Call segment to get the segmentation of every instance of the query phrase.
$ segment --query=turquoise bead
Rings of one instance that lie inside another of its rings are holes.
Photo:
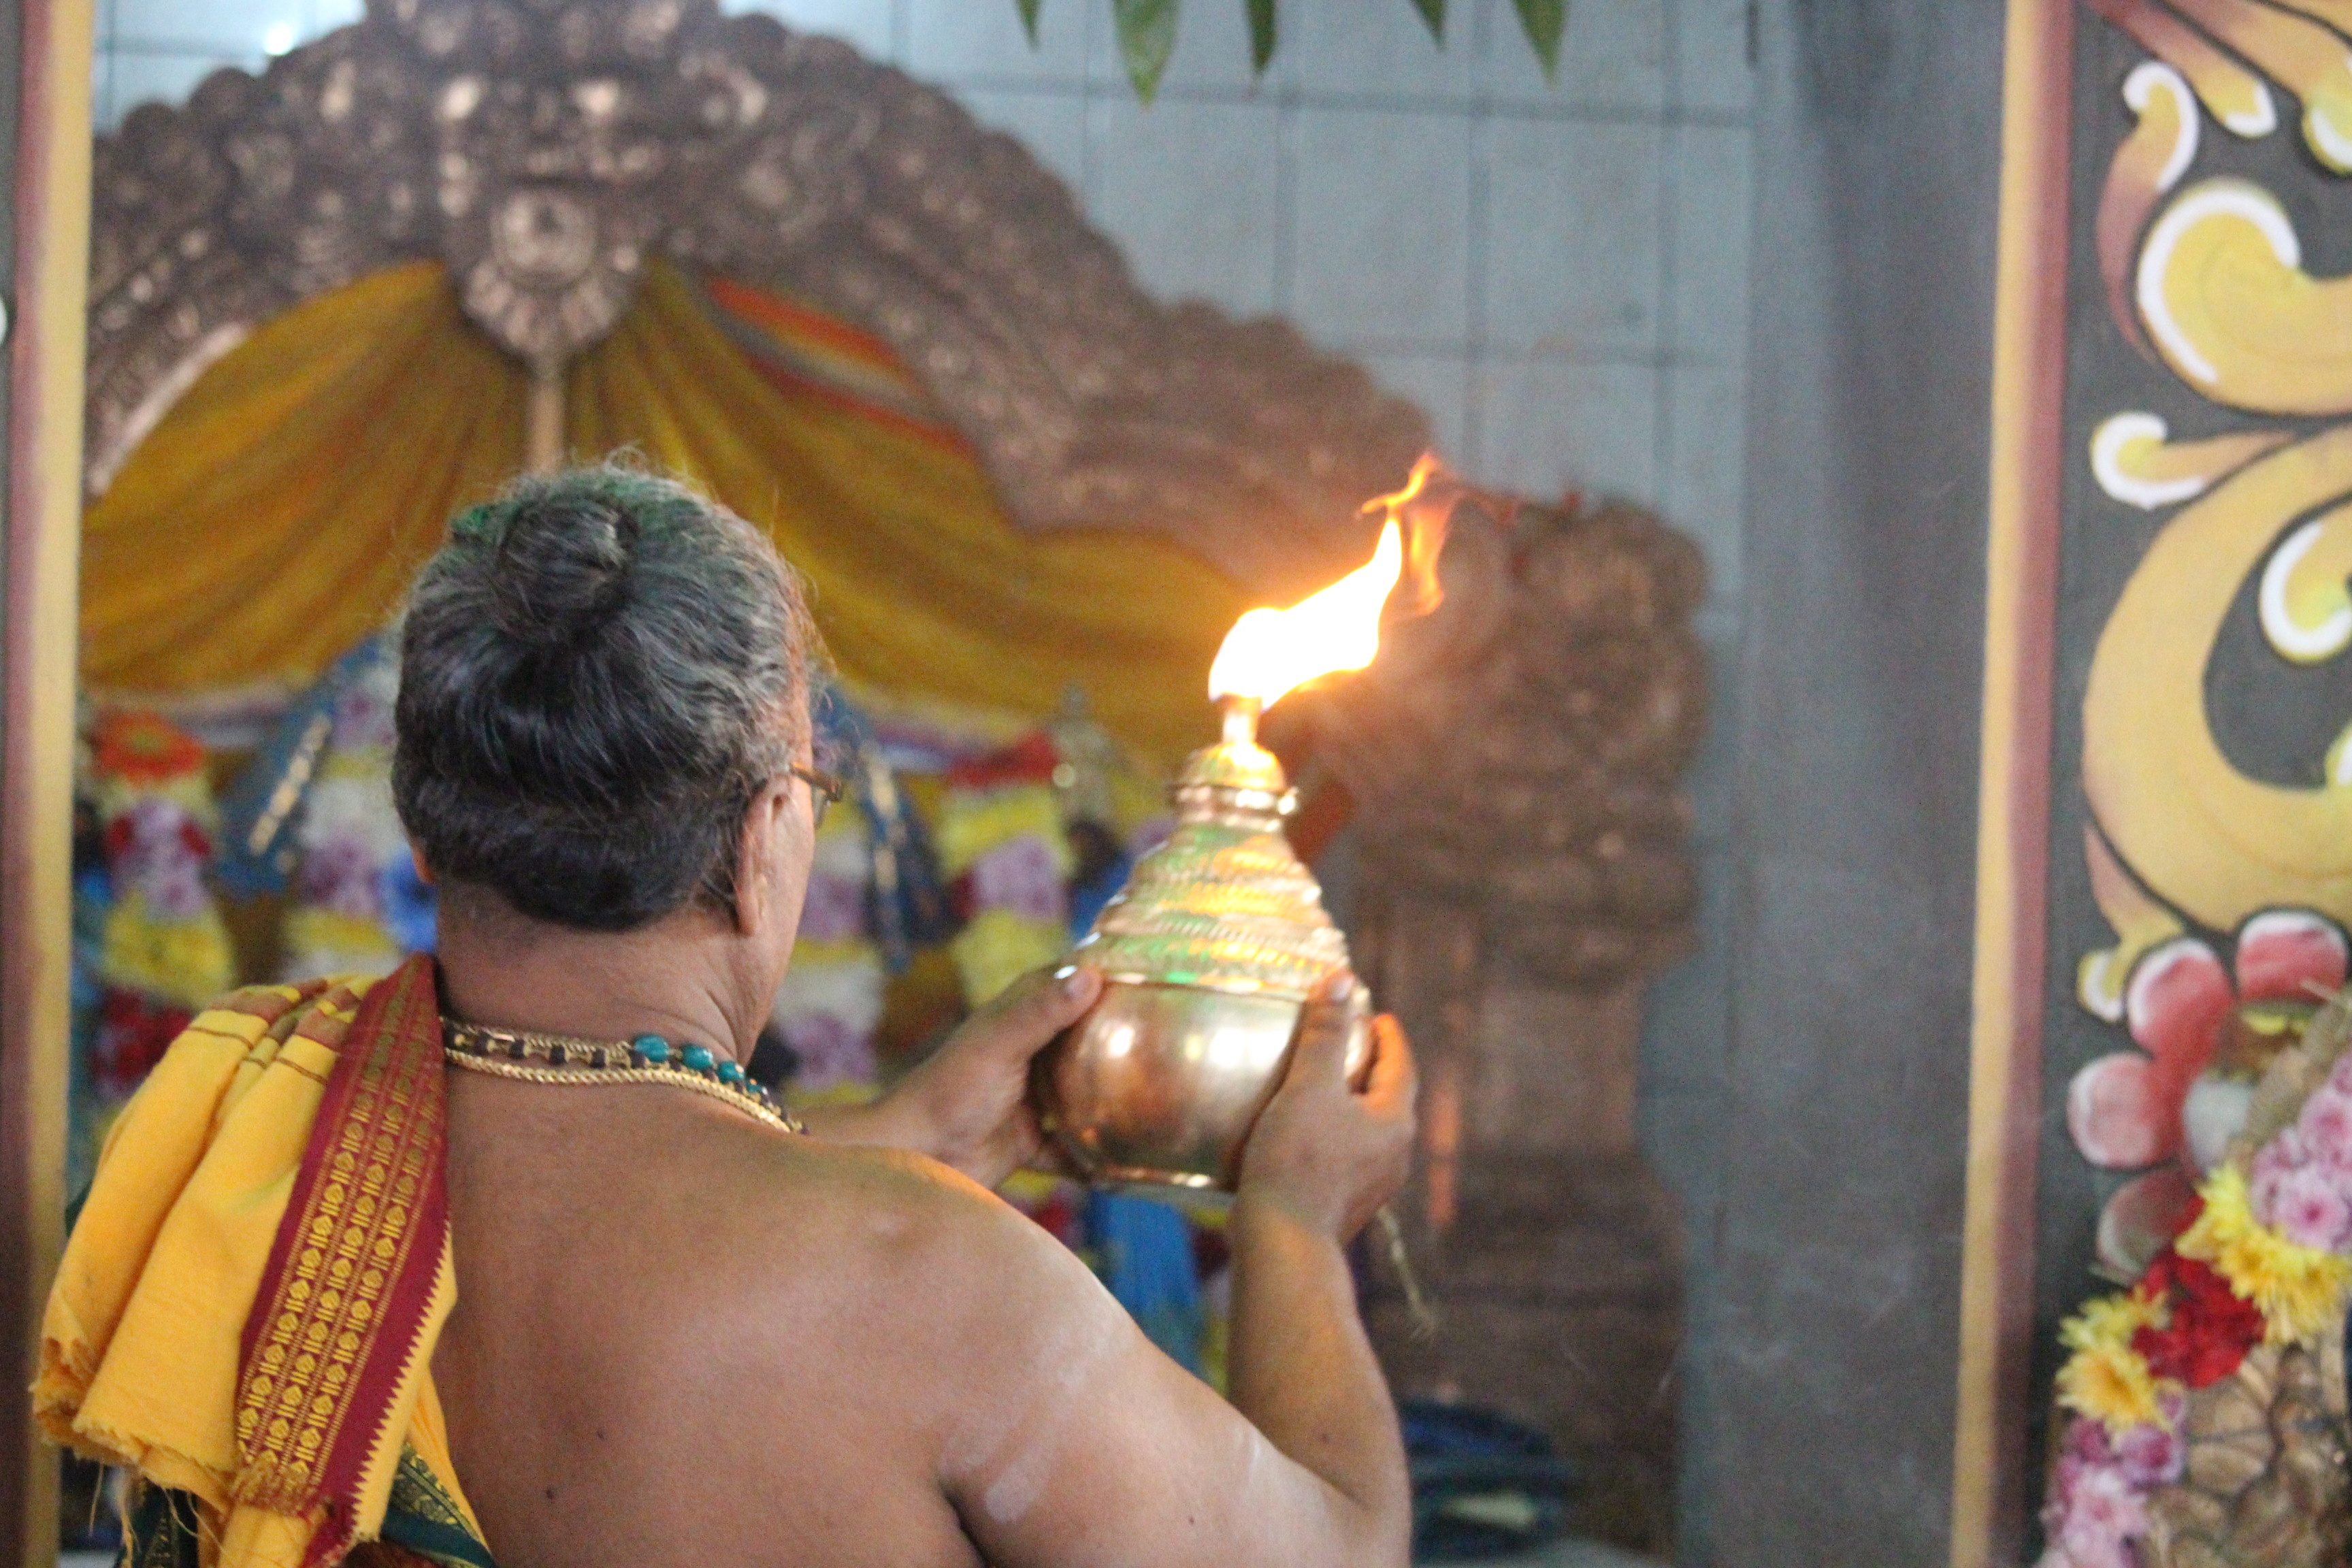
[[[722,1082],[732,1085],[741,1083],[747,1075],[741,1066],[730,1059],[720,1063],[718,1069],[719,1078]]]
[[[668,1042],[657,1035],[647,1034],[635,1037],[631,1043],[631,1053],[648,1064],[662,1064],[668,1060],[672,1050]]]
[[[683,1047],[682,1059],[684,1066],[691,1070],[706,1073],[713,1070],[714,1058],[709,1048],[697,1045],[689,1045]]]

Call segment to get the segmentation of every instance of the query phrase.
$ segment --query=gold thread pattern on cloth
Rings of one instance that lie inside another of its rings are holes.
[[[402,1018],[389,1017],[357,1047],[365,1051],[325,1167],[299,1217],[296,1244],[246,1366],[236,1417],[241,1465],[235,1491],[241,1501],[300,1513],[315,1502],[326,1465],[359,1401],[361,1381],[383,1320],[386,1294],[400,1278],[417,1237],[413,1217],[442,1152],[439,1052],[415,1049]],[[355,1014],[350,995],[342,993],[322,1001],[306,1037],[340,1049]]]

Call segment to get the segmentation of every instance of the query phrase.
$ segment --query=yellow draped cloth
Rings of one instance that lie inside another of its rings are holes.
[[[650,269],[631,315],[567,377],[567,442],[581,459],[628,447],[768,531],[810,584],[814,616],[843,674],[862,689],[1043,719],[1072,684],[1084,688],[1105,727],[1149,757],[1168,760],[1203,737],[1206,669],[1218,640],[1248,603],[1230,580],[1164,540],[1111,530],[1021,533],[1007,520],[981,466],[881,343],[782,299],[719,279],[701,284],[665,262]],[[493,493],[521,464],[525,374],[464,319],[440,264],[418,261],[371,276],[275,317],[200,377],[128,459],[86,520],[82,608],[84,679],[100,691],[184,694],[307,679],[381,624],[457,510]]]
[[[247,988],[196,1016],[115,1121],[47,1302],[33,1404],[49,1438],[194,1499],[207,1568],[298,1568],[332,1560],[379,1533],[404,1456],[421,1464],[473,1537],[480,1535],[457,1481],[428,1367],[433,1344],[457,1297],[440,1187],[442,1062],[431,963],[417,959],[390,978]]]

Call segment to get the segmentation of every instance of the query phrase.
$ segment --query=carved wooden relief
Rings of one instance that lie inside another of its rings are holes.
[[[711,0],[371,0],[365,19],[273,61],[262,77],[218,72],[182,109],[142,107],[97,149],[89,353],[89,489],[98,491],[178,392],[255,325],[290,304],[404,258],[445,259],[471,317],[512,353],[546,365],[595,342],[625,311],[646,258],[656,251],[805,299],[889,342],[976,448],[1020,526],[1144,528],[1166,532],[1272,597],[1312,586],[1357,563],[1370,535],[1356,505],[1396,483],[1429,438],[1422,415],[1276,321],[1240,322],[1199,303],[1161,306],[1137,289],[1115,247],[1087,226],[1067,190],[1011,138],[982,130],[948,97],[832,40],[794,36],[766,16],[721,17]]]
[[[1642,510],[1622,502],[1517,505],[1482,497],[1456,507],[1444,560],[1444,601],[1432,616],[1393,626],[1366,675],[1336,689],[1319,712],[1318,745],[1356,799],[1367,879],[1454,906],[1476,921],[1491,955],[1523,975],[1580,989],[1602,989],[1654,973],[1684,952],[1695,900],[1687,806],[1675,787],[1705,733],[1705,656],[1689,622],[1704,594],[1704,564],[1695,545]]]

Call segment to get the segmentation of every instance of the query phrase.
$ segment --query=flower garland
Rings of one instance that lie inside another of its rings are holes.
[[[1059,758],[1046,734],[1038,732],[1005,751],[952,767],[939,816],[937,838],[943,871],[958,882],[967,921],[949,944],[970,1005],[983,1005],[1024,973],[1055,961],[1069,947],[1067,879],[1076,863],[1052,782]]]
[[[412,952],[432,949],[436,933],[434,892],[419,878],[390,791],[398,673],[396,660],[384,656],[361,663],[333,699],[330,735],[303,802],[293,837],[300,851],[292,900],[283,920],[283,973],[291,977],[355,972],[385,973]]]
[[[2072,1414],[2054,1468],[2043,1520],[2049,1537],[2042,1568],[2136,1568],[2130,1543],[2149,1531],[2148,1496],[2180,1478],[2187,1394],[2230,1377],[2257,1345],[2312,1344],[2339,1323],[2352,1289],[2352,1054],[2347,1054],[2305,1100],[2294,1122],[2263,1144],[2244,1167],[2224,1163],[2200,1184],[2192,1221],[2129,1291],[2092,1300],[2063,1326],[2061,1338],[2070,1355],[2056,1377],[2058,1404]]]
[[[112,901],[104,912],[97,967],[101,992],[90,1063],[92,1085],[102,1105],[110,1107],[127,1098],[195,1011],[233,984],[235,959],[227,930],[204,875],[213,847],[214,806],[202,744],[155,714],[126,710],[101,717],[91,738],[94,799]]]
[[[882,950],[870,932],[873,868],[870,820],[860,804],[846,800],[828,813],[818,835],[793,959],[773,1005],[771,1021],[794,1054],[795,1064],[786,1097],[798,1106],[867,1098],[876,1089],[878,1070],[874,1039],[884,1011],[887,974]]]

